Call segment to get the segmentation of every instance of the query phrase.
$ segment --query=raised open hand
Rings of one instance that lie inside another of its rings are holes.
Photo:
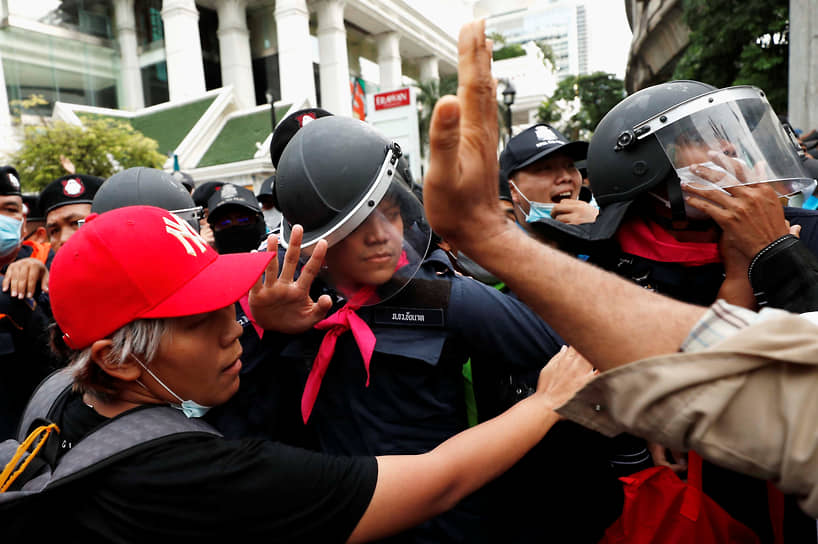
[[[292,228],[290,242],[286,251],[280,273],[278,269],[278,236],[269,236],[266,249],[275,255],[266,268],[265,273],[252,288],[249,294],[249,302],[251,313],[256,323],[264,329],[291,334],[296,334],[308,330],[325,316],[333,303],[328,295],[322,295],[314,302],[310,296],[310,286],[320,270],[327,248],[325,240],[319,241],[308,261],[303,266],[297,279],[294,279],[300,255],[300,246],[304,230],[299,224]]]

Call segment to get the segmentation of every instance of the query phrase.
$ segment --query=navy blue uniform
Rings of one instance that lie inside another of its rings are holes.
[[[359,309],[357,313],[371,328],[377,340],[370,366],[370,386],[366,386],[366,373],[360,352],[351,333],[339,336],[334,356],[324,377],[308,426],[313,431],[323,452],[342,455],[416,454],[428,451],[467,427],[462,366],[471,357],[475,381],[484,365],[503,368],[508,372],[538,375],[539,370],[559,349],[563,342],[541,319],[520,302],[474,280],[454,273],[444,252],[436,251],[423,264],[414,279],[395,296],[378,305]],[[394,539],[413,542],[482,541],[487,537],[481,526],[482,498],[476,493],[452,511]],[[296,389],[300,395],[325,331],[312,330],[282,341],[282,335],[265,334],[265,343],[273,345],[283,342],[278,363],[297,368],[301,376]],[[332,290],[315,285],[314,296]],[[336,300],[332,312],[341,307],[344,301]]]
[[[15,437],[17,430],[18,421],[32,393],[41,380],[58,366],[49,346],[48,329],[50,318],[47,296],[41,294],[38,289],[33,298],[21,300],[10,296],[9,292],[0,292],[0,440]],[[23,245],[16,259],[20,259],[30,256],[31,248]]]

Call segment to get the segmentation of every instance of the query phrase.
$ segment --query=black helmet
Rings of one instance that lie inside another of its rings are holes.
[[[670,179],[678,180],[673,167],[658,142],[651,137],[640,141],[633,133],[634,126],[691,98],[716,90],[713,86],[701,82],[680,80],[661,84],[647,88],[627,97],[608,112],[596,127],[588,150],[587,165],[589,181],[594,196],[601,207],[614,202],[631,201],[638,195]]]
[[[384,195],[395,175],[397,163],[401,153],[398,145],[388,140],[369,125],[361,121],[339,116],[328,116],[314,120],[299,130],[286,147],[279,162],[274,191],[277,206],[284,216],[282,227],[282,243],[286,246],[290,237],[292,225],[299,224],[305,229],[301,248],[309,248],[324,237],[330,246],[343,238],[361,224]]]
[[[196,206],[186,188],[170,174],[161,170],[144,167],[135,167],[124,170],[113,175],[104,182],[95,195],[91,208],[91,213],[102,213],[122,207],[137,205],[149,205],[169,210],[189,223],[199,233],[199,219],[201,215],[201,208]]]
[[[425,221],[422,205],[413,194],[405,172],[398,174],[400,147],[386,138],[369,125],[356,119],[337,116],[327,116],[313,121],[298,130],[286,147],[278,164],[274,191],[278,209],[282,212],[281,242],[285,247],[289,244],[293,225],[300,224],[305,229],[301,247],[308,254],[319,240],[326,239],[330,248],[352,234],[369,236],[369,232],[379,232],[373,239],[383,238],[383,247],[372,255],[373,259],[383,261],[376,278],[352,280],[358,285],[378,286],[377,300],[382,301],[398,292],[418,270],[428,247],[431,230]],[[333,269],[331,248],[323,271],[334,282],[343,283],[351,277],[339,278],[339,268]]]

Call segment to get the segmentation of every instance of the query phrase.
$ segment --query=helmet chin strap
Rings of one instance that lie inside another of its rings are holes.
[[[684,205],[684,200],[679,179],[675,176],[668,176],[666,184],[666,189],[671,208],[671,212],[672,216],[671,221],[674,228],[677,229],[685,228],[688,221]]]

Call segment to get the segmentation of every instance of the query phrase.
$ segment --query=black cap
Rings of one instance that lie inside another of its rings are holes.
[[[21,195],[21,187],[19,174],[13,166],[2,166],[0,169],[0,195],[4,196]]]
[[[506,177],[510,177],[513,172],[529,165],[558,151],[565,154],[577,161],[585,159],[587,154],[588,142],[579,141],[571,142],[556,129],[546,124],[542,123],[531,126],[519,134],[511,138],[500,156],[500,169]]]
[[[65,205],[85,203],[91,204],[95,195],[105,179],[100,177],[81,174],[70,174],[54,180],[45,187],[40,194],[40,204],[44,215],[57,208]]]
[[[321,108],[308,108],[297,111],[283,119],[276,127],[271,138],[270,149],[271,160],[274,167],[278,168],[278,163],[282,153],[287,144],[299,129],[309,122],[322,117],[331,116],[331,113]]]
[[[275,175],[272,175],[263,181],[256,196],[260,199],[265,196],[273,197],[273,189],[275,182]]]
[[[217,210],[225,209],[227,207],[239,207],[244,209],[253,213],[261,213],[261,208],[255,195],[247,188],[229,183],[225,183],[216,191],[213,194],[208,202],[208,222],[212,224],[215,222],[214,217],[218,216]]]
[[[196,205],[205,208],[207,208],[209,200],[216,190],[225,184],[225,182],[217,181],[210,181],[212,182],[207,182],[195,187],[191,195]]]
[[[27,221],[44,221],[45,219],[40,206],[40,198],[38,192],[33,194],[23,194],[22,197],[24,203],[27,209],[26,217]]]

